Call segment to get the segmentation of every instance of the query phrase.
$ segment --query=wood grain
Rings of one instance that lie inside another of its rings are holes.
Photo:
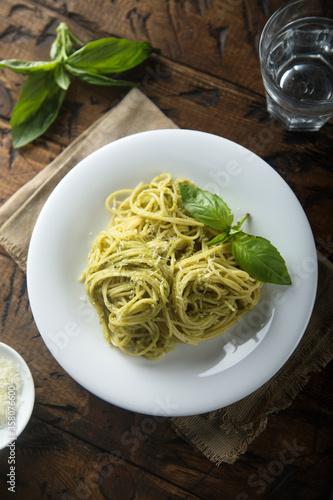
[[[47,349],[34,323],[28,300],[25,277],[4,250],[0,248],[0,340],[14,347],[29,364],[36,385],[36,401],[32,419],[17,443],[17,497],[29,499],[160,499],[247,500],[266,498],[272,500],[329,500],[331,491],[332,450],[332,365],[313,375],[290,407],[270,418],[266,429],[252,444],[236,464],[217,467],[177,436],[167,420],[134,413],[106,403],[79,386],[58,364]],[[219,135],[243,145],[263,158],[282,176],[297,195],[309,219],[318,249],[332,260],[333,252],[332,225],[332,121],[317,133],[288,133],[267,114],[258,58],[258,38],[264,23],[272,11],[285,2],[264,0],[140,0],[64,0],[60,1],[46,0],[2,0],[0,23],[0,57],[28,60],[47,60],[57,25],[64,20],[83,43],[106,35],[148,41],[162,50],[129,75],[136,81],[141,81],[141,88],[179,127],[201,130]],[[43,136],[21,150],[12,149],[9,120],[25,78],[8,70],[0,70],[0,204],[4,203],[20,187],[41,170],[84,130],[126,95],[127,88],[97,88],[76,80],[72,82],[57,120]],[[0,492],[7,498],[6,475],[8,471],[7,454],[0,452]]]

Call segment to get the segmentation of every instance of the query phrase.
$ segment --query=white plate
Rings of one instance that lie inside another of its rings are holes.
[[[35,395],[34,382],[29,368],[23,359],[14,349],[3,343],[0,343],[0,359],[6,359],[12,361],[17,367],[23,384],[21,392],[18,396],[21,402],[16,409],[15,417],[14,421],[12,415],[10,423],[13,428],[10,435],[7,426],[0,429],[0,450],[5,448],[9,444],[15,440],[22,432],[26,426],[31,416],[34,405]],[[12,397],[17,397],[14,393]],[[9,459],[11,458],[9,454]]]
[[[317,257],[311,229],[299,202],[284,180],[264,161],[246,149],[230,141],[210,134],[187,130],[160,130],[136,134],[116,141],[98,150],[79,163],[57,186],[47,201],[38,219],[32,236],[28,257],[27,278],[30,301],[36,324],[48,348],[66,372],[85,388],[110,403],[141,413],[163,416],[180,416],[202,413],[228,405],[248,395],[269,380],[281,367],[292,353],[303,335],[311,314],[316,294],[317,274]],[[141,181],[148,181],[163,172],[191,180],[199,187],[218,193],[230,206],[237,220],[250,211],[251,217],[242,226],[246,232],[267,238],[277,247],[285,259],[293,282],[291,286],[265,285],[258,305],[225,335],[197,346],[178,345],[176,349],[158,361],[130,357],[105,342],[95,312],[86,299],[83,285],[78,279],[85,266],[87,255],[94,239],[108,223],[109,215],[104,206],[105,198],[114,190],[136,186]]]

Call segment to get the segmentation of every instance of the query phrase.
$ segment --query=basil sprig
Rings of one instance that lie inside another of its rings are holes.
[[[217,195],[185,183],[179,183],[180,194],[184,205],[194,218],[208,226],[221,231],[215,238],[208,242],[208,246],[220,244],[230,240],[230,245],[231,251],[238,265],[253,278],[266,283],[282,284],[287,285],[291,284],[291,280],[284,260],[277,249],[268,240],[264,238],[247,234],[241,228],[242,223],[250,214],[246,214],[236,225],[232,225],[234,218],[228,205]]]
[[[133,82],[117,78],[117,74],[124,72],[137,66],[149,57],[156,50],[147,41],[137,42],[125,39],[109,38],[103,38],[83,45],[71,32],[65,23],[61,23],[57,29],[57,36],[51,47],[50,52],[51,61],[23,61],[15,59],[4,60],[0,61],[0,68],[6,68],[28,76],[22,88],[19,99],[14,109],[10,122],[12,131],[13,147],[18,148],[27,144],[43,134],[57,117],[67,90],[71,83],[71,76],[77,77],[91,84],[107,86],[136,86],[137,84]]]

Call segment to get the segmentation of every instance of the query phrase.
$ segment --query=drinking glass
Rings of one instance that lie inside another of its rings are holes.
[[[261,35],[259,48],[261,69],[266,95],[268,112],[280,121],[288,130],[319,130],[333,114],[333,0],[295,0],[282,7],[273,14],[266,24]]]

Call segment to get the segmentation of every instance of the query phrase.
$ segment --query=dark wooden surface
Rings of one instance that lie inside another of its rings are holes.
[[[273,500],[327,500],[331,498],[332,456],[332,364],[314,374],[289,408],[270,417],[267,427],[235,464],[217,467],[177,436],[167,421],[147,421],[147,417],[105,403],[81,387],[64,372],[47,349],[34,323],[28,301],[25,276],[4,250],[0,248],[0,340],[15,348],[29,364],[36,385],[36,402],[31,420],[16,444],[16,499],[133,499],[244,500],[265,498]],[[0,33],[0,58],[17,58],[25,60],[47,60],[57,25],[64,20],[80,40],[86,42],[105,36],[114,36],[147,41],[161,49],[161,54],[152,57],[131,75],[141,81],[141,89],[180,127],[206,131],[228,138],[248,148],[263,158],[286,180],[300,201],[309,219],[318,249],[332,259],[332,122],[316,133],[288,133],[267,114],[258,58],[258,42],[261,30],[270,13],[285,2],[263,0],[1,0]],[[0,199],[1,205],[21,186],[41,170],[83,131],[124,96],[128,89],[95,87],[76,80],[70,87],[58,118],[44,136],[28,146],[18,150],[12,149],[9,120],[25,77],[3,69],[0,73]],[[8,456],[5,451],[0,452],[0,498],[10,498],[7,488]],[[284,461],[289,446],[293,449]]]

